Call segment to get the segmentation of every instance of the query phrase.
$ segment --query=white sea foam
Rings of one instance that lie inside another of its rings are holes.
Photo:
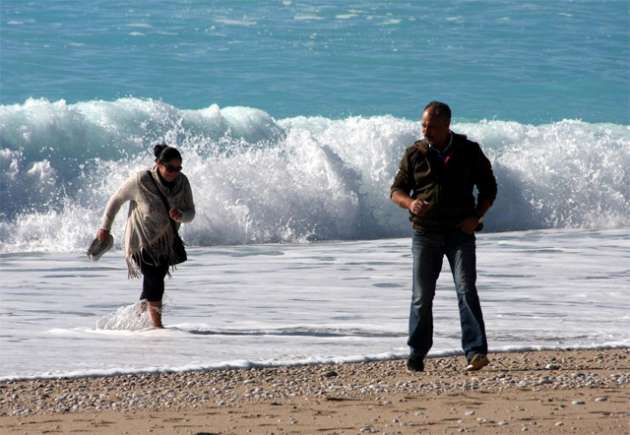
[[[127,24],[127,27],[134,28],[152,29],[154,27],[150,24],[145,22],[133,22]]]
[[[324,20],[324,18],[314,13],[301,13],[295,15],[294,18],[295,21],[317,21]]]
[[[214,19],[215,22],[226,25],[233,26],[242,26],[246,27],[255,26],[258,21],[244,17],[241,19],[235,19],[224,17],[219,17]]]
[[[72,104],[30,98],[24,104],[0,106],[0,252],[82,250],[92,236],[107,199],[130,173],[152,165],[151,145],[163,139],[180,147],[184,155],[184,171],[191,181],[198,210],[197,219],[183,230],[189,244],[201,245],[342,239],[347,240],[406,235],[408,224],[405,213],[391,204],[387,193],[404,149],[418,137],[419,123],[389,116],[332,119],[320,117],[297,117],[278,120],[255,108],[211,106],[200,110],[181,110],[159,101],[127,98],[111,102],[93,101]],[[630,126],[588,123],[572,119],[551,124],[531,125],[506,121],[456,122],[452,128],[480,142],[493,163],[499,186],[499,196],[485,224],[488,231],[548,228],[608,228],[630,225],[630,177],[625,169],[630,165]],[[119,239],[124,218],[118,217],[114,233]]]
[[[380,24],[380,25],[385,26],[392,26],[400,24],[402,20],[401,19],[389,18],[391,19],[387,19],[381,23]]]
[[[451,23],[461,24],[464,23],[465,20],[463,16],[450,16],[446,18],[446,22],[447,21]]]
[[[370,355],[354,355],[342,357],[314,357],[297,360],[272,360],[268,361],[234,360],[210,364],[191,364],[172,367],[150,366],[139,368],[120,367],[105,369],[85,369],[69,371],[65,370],[59,371],[47,371],[31,375],[18,375],[0,376],[0,381],[57,378],[75,378],[138,374],[163,373],[179,373],[189,371],[201,371],[223,369],[235,369],[300,366],[307,364],[335,364],[380,361],[405,358],[408,354],[407,350],[399,352],[386,352]],[[578,349],[589,350],[623,348],[628,348],[627,343],[621,342],[619,344],[603,346],[597,345],[587,345],[557,346],[553,347],[547,346],[509,346],[493,349],[493,353],[514,352],[524,352],[550,350],[574,350]],[[428,358],[436,358],[459,355],[458,351],[441,351],[431,353]]]
[[[338,20],[349,20],[358,17],[358,14],[356,13],[347,13],[343,14],[338,14],[334,17]]]
[[[142,301],[134,304],[118,308],[115,312],[100,318],[96,323],[96,330],[111,330],[134,331],[151,328],[151,323]]]
[[[113,250],[95,264],[78,253],[29,253],[0,255],[4,280],[0,292],[0,356],[0,378],[80,376],[144,372],[162,372],[223,367],[248,367],[382,359],[405,356],[411,263],[408,238],[362,241],[228,246],[190,249],[189,262],[181,266],[166,283],[165,330],[150,329],[145,315],[140,317],[135,303],[141,283],[128,279],[121,251]],[[478,236],[478,284],[491,351],[630,346],[630,324],[628,296],[630,237],[627,229],[599,231],[583,230],[554,230],[485,234]],[[434,303],[435,335],[431,356],[460,353],[460,331],[455,289],[445,263]]]

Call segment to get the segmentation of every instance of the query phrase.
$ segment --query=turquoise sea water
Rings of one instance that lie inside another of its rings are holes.
[[[457,120],[496,119],[538,124],[570,119],[628,124],[630,117],[630,6],[626,0],[594,1],[485,1],[451,0],[438,2],[392,1],[197,1],[191,0],[136,2],[113,0],[80,1],[76,0],[42,1],[3,0],[0,4],[0,104],[22,103],[29,97],[75,102],[129,97],[158,99],[181,109],[200,109],[212,104],[261,108],[275,118],[304,115],[342,118],[353,115],[386,115],[416,119],[424,102],[439,98],[452,104]]]
[[[82,249],[89,241],[107,199],[130,173],[152,165],[151,146],[161,140],[181,147],[199,211],[196,220],[183,231],[193,245],[368,239],[407,236],[409,228],[405,213],[390,203],[387,193],[404,148],[420,137],[420,107],[433,98],[452,104],[455,130],[479,141],[494,165],[500,193],[485,226],[490,231],[549,228],[611,228],[630,225],[630,61],[630,15],[627,1],[494,1],[390,2],[280,1],[250,2],[164,1],[142,2],[61,0],[48,2],[4,0],[0,3],[0,252]]]

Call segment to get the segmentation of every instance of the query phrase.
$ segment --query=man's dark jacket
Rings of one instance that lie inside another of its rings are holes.
[[[430,231],[449,231],[455,229],[466,217],[477,216],[473,187],[477,186],[478,194],[477,201],[486,200],[492,203],[496,197],[497,186],[490,162],[484,154],[478,144],[469,140],[463,135],[452,133],[453,137],[452,144],[444,155],[429,145],[426,140],[421,140],[408,147],[400,163],[400,167],[391,187],[391,195],[396,191],[402,191],[415,199],[420,198],[430,203],[428,210],[421,217],[410,214],[410,218],[414,229]]]

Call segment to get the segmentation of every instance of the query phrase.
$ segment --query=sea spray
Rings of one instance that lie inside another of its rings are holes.
[[[98,319],[96,323],[96,329],[105,330],[117,330],[136,331],[151,328],[152,326],[145,306],[146,302],[142,301],[133,304],[120,307],[114,312]]]
[[[276,120],[257,108],[212,106],[198,110],[182,110],[159,101],[127,98],[110,102],[92,101],[70,104],[61,101],[29,100],[23,104],[0,106],[0,252],[57,251],[84,250],[97,229],[106,201],[129,175],[152,165],[151,144],[164,140],[182,148],[184,172],[191,181],[197,209],[196,219],[182,230],[188,245],[237,244],[341,239],[348,240],[407,236],[409,229],[406,212],[394,206],[389,199],[389,187],[405,148],[420,136],[419,122],[389,116],[330,118],[305,116]],[[630,225],[630,176],[625,169],[630,165],[630,126],[614,124],[594,124],[572,119],[538,126],[497,120],[453,124],[452,129],[479,142],[493,163],[499,186],[499,196],[486,221],[486,231],[522,230],[546,228],[606,228]],[[119,247],[126,209],[121,210],[112,231]]]

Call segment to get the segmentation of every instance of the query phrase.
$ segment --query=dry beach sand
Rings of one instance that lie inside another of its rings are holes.
[[[71,433],[234,434],[333,433],[422,433],[606,433],[619,434],[630,433],[630,348],[613,349],[522,352],[491,354],[491,365],[479,372],[465,373],[463,356],[428,358],[424,373],[409,373],[403,360],[267,368],[227,369],[173,373],[120,375],[114,376],[12,381],[0,381],[0,434]]]

